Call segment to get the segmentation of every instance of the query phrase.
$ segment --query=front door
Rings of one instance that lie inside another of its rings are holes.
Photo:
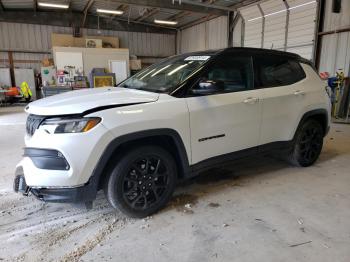
[[[211,80],[214,82],[223,84],[223,89],[215,93],[208,95],[195,96],[189,91],[190,95],[186,99],[190,115],[191,142],[192,152],[192,165],[209,158],[258,146],[261,117],[260,90],[254,90],[253,69],[251,57],[234,54],[225,54],[225,57],[220,58],[204,72],[200,79]],[[198,83],[194,85],[193,89],[198,88]]]

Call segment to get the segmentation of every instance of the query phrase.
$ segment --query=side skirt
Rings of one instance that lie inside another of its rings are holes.
[[[249,157],[256,155],[261,155],[277,153],[288,153],[293,147],[293,140],[289,141],[284,141],[274,142],[247,149],[242,150],[214,157],[207,159],[195,164],[190,166],[191,172],[186,178],[194,177],[205,170],[216,167],[229,164],[233,161]]]

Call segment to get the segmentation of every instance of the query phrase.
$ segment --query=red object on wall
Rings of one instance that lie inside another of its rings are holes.
[[[329,73],[327,72],[322,72],[318,74],[320,75],[318,76],[320,76],[322,80],[327,80],[329,77]]]
[[[10,87],[6,93],[5,91],[5,96],[9,96],[13,97],[21,95],[20,94],[20,93],[17,87],[11,87],[11,89]]]

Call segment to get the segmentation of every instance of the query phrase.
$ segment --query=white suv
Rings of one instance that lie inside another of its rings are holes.
[[[99,189],[103,189],[110,204],[131,216],[142,217],[152,214],[164,206],[171,197],[177,181],[191,177],[206,168],[249,155],[273,150],[286,155],[291,162],[299,166],[309,166],[315,162],[321,151],[324,137],[327,133],[330,125],[330,101],[324,85],[308,61],[295,54],[269,50],[245,48],[231,48],[222,50],[192,53],[171,57],[151,66],[128,79],[117,87],[99,88],[72,92],[54,96],[33,102],[25,110],[29,114],[26,126],[24,157],[17,167],[14,188],[16,192],[29,193],[44,201],[61,202],[84,202],[91,205]]]

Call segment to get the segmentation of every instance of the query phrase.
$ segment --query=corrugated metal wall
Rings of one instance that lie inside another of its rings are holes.
[[[218,49],[227,47],[227,17],[223,16],[199,24],[183,30],[178,32],[179,44],[180,46],[178,52],[182,53],[212,49]]]
[[[317,0],[269,0],[267,1],[262,1],[258,4],[243,8],[239,10],[244,20],[244,46],[249,47],[262,47],[270,49],[277,49],[297,53],[308,59],[313,60],[315,30],[316,28]],[[238,24],[236,28],[241,27]]]
[[[35,72],[40,72],[41,62],[44,58],[52,58],[52,54],[31,53],[15,53],[17,52],[13,53],[13,59],[18,62],[13,63],[16,68],[30,68],[35,70]],[[6,52],[0,52],[0,68],[9,67],[8,58],[8,53]]]
[[[207,42],[206,40],[207,36],[206,27],[206,23],[203,23],[199,24],[181,31],[177,34],[180,34],[179,38],[181,39],[180,46],[180,53],[184,53],[194,51],[198,51],[207,49]]]
[[[233,32],[233,46],[236,47],[241,47],[242,45],[242,33],[244,30],[243,20],[241,16],[239,16],[239,17]]]
[[[244,32],[244,46],[251,47],[261,48],[262,44],[261,45],[262,37],[262,19],[258,19],[256,18],[261,17],[261,14],[257,5],[256,5],[246,8],[240,10],[240,12],[245,21]]]
[[[283,12],[277,13],[280,11],[286,9],[285,4],[281,1],[270,0],[270,1],[263,2],[260,4],[262,11],[263,9],[264,14],[268,14],[275,13],[274,15],[268,16],[265,17],[264,37],[263,48],[271,49],[284,49],[285,41],[286,22],[286,18],[287,12]]]
[[[323,72],[327,71],[333,76],[337,70],[342,69],[348,77],[350,74],[350,32],[339,33],[326,35],[322,36],[321,45],[322,43],[319,72]],[[332,13],[332,5],[331,1],[326,1],[324,22],[324,26],[323,31],[325,32],[333,30],[337,30],[350,27],[350,1],[342,1],[341,11],[339,14],[335,13]]]
[[[287,46],[287,51],[297,53],[306,58],[314,61],[314,43],[316,28],[317,6],[317,2],[309,0],[287,0],[290,7],[290,14],[288,32]]]
[[[28,51],[39,52],[43,53],[14,53],[14,60],[41,60],[45,57],[51,57],[51,54],[45,54],[51,52],[51,33],[59,33],[72,34],[72,28],[43,25],[25,24],[0,22],[0,50]],[[156,57],[164,57],[176,54],[175,53],[175,35],[134,32],[126,32],[106,30],[88,29],[83,29],[83,35],[88,35],[92,36],[96,35],[111,36],[119,37],[120,42],[120,47],[130,49],[130,54],[139,56],[154,57],[152,61],[157,60]],[[35,63],[22,63],[14,65],[23,68],[32,68],[39,69],[41,64]],[[7,53],[0,52],[0,66],[4,66],[4,59],[7,59]]]

